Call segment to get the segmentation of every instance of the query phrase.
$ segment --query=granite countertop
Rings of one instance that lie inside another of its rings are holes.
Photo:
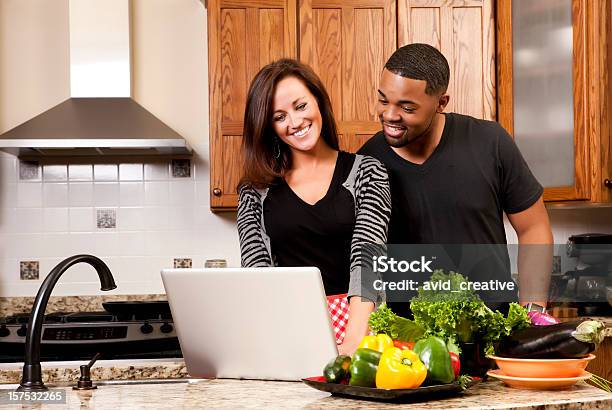
[[[581,384],[564,391],[542,391],[520,390],[508,388],[498,382],[481,383],[456,397],[446,399],[405,404],[401,404],[356,400],[336,397],[313,389],[300,382],[284,382],[217,379],[213,380],[196,380],[178,383],[115,385],[99,386],[97,390],[75,391],[68,387],[61,388],[66,392],[67,402],[61,407],[70,409],[91,408],[101,409],[138,408],[171,408],[175,409],[186,408],[273,408],[338,409],[376,409],[399,408],[442,410],[453,409],[598,409],[610,408],[612,404],[612,395],[585,384]],[[51,404],[34,407],[54,409],[57,405]],[[4,408],[33,408],[27,406],[13,405]]]
[[[91,369],[91,377],[93,381],[106,380],[135,380],[158,379],[176,379],[189,377],[183,358],[175,359],[144,359],[136,360],[132,359],[120,360],[98,360]],[[80,375],[80,365],[86,364],[87,360],[82,361],[48,362],[41,363],[44,383],[75,383]],[[0,363],[0,388],[5,384],[19,383],[21,379],[23,363]]]

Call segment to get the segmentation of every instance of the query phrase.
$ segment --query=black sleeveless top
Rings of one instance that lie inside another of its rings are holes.
[[[283,181],[271,186],[263,204],[265,229],[271,241],[271,250],[276,260],[277,266],[289,267],[294,266],[315,266],[320,269],[325,289],[327,295],[347,293],[350,275],[350,253],[351,241],[355,224],[355,206],[353,196],[342,184],[347,178],[355,161],[355,155],[340,151],[338,155],[331,183],[325,196],[313,205],[306,203]]]

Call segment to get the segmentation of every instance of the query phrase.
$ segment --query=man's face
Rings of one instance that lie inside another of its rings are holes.
[[[442,111],[448,100],[448,96],[442,94],[430,95],[426,94],[426,81],[406,78],[384,69],[381,76],[380,87],[378,91],[377,114],[382,124],[386,141],[391,146],[397,148],[405,146],[428,134],[436,114]]]

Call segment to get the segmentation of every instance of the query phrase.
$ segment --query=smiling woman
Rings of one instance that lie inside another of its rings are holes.
[[[327,296],[348,294],[351,315],[346,328],[346,338],[338,337],[341,352],[352,353],[367,330],[368,315],[383,298],[382,294],[362,283],[362,267],[366,259],[361,250],[367,244],[386,244],[388,223],[390,216],[390,195],[387,172],[380,162],[370,157],[339,151],[337,131],[329,97],[320,80],[309,67],[295,60],[283,59],[265,66],[254,78],[248,93],[244,122],[243,156],[245,173],[239,187],[238,228],[243,266],[314,266],[319,267]]]

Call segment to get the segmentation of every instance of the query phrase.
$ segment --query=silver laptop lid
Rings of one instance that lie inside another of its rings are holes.
[[[294,268],[220,268],[198,269],[166,269],[161,272],[188,373],[194,377],[245,378],[249,379],[298,380],[304,377],[320,375],[325,364],[338,353],[330,320],[321,276],[318,268],[308,267]]]

